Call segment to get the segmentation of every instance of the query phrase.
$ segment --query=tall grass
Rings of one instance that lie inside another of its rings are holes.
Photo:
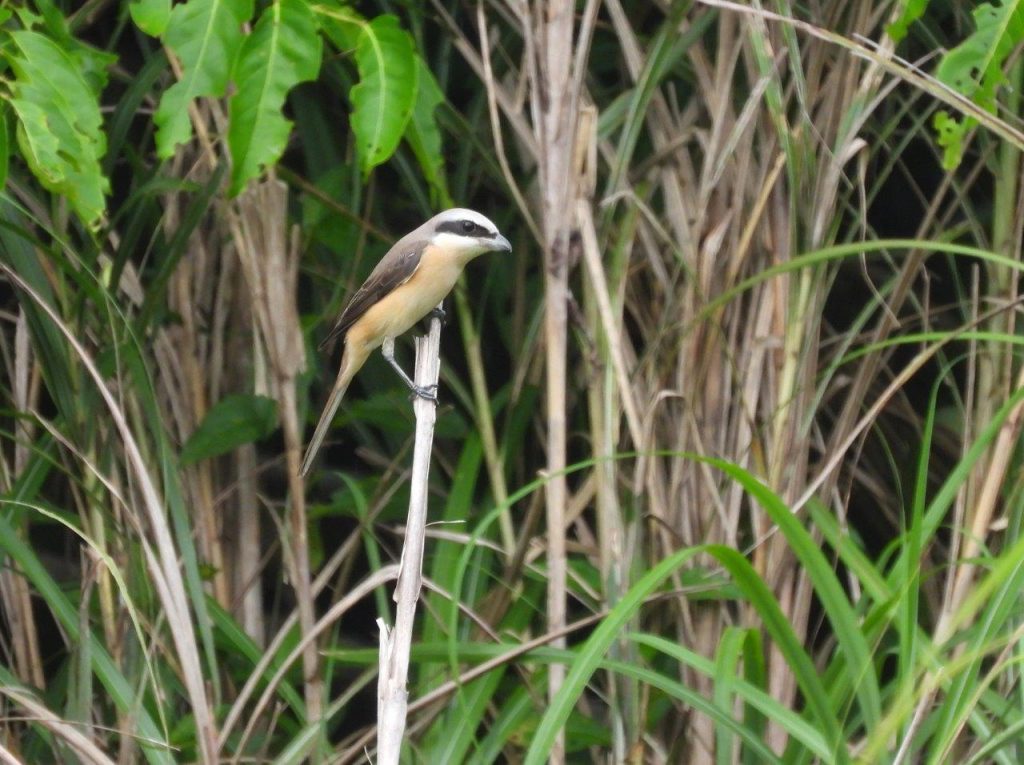
[[[356,71],[347,50],[326,57],[318,80],[291,91],[292,139],[280,165],[236,200],[226,196],[225,100],[203,98],[190,110],[197,137],[164,162],[155,160],[151,108],[174,75],[163,52],[111,4],[63,9],[71,32],[119,54],[104,101],[110,209],[98,232],[83,224],[73,200],[46,191],[20,159],[11,159],[0,214],[0,269],[3,273],[0,571],[0,759],[12,762],[357,762],[373,756],[378,617],[391,624],[414,421],[403,388],[377,359],[362,370],[310,482],[298,476],[302,437],[332,379],[335,358],[314,349],[343,301],[393,240],[446,204],[470,205],[492,216],[515,244],[513,257],[474,264],[448,309],[422,609],[412,653],[407,762],[1016,763],[1021,757],[1021,487],[1018,449],[1024,393],[1016,325],[1022,232],[1020,58],[1008,54],[994,105],[964,97],[931,76],[940,58],[980,23],[957,7],[934,4],[896,41],[904,4],[870,0],[824,4],[697,2],[435,3],[401,8],[401,19],[443,92],[441,176],[425,177],[420,154],[406,145],[367,176],[345,127]],[[956,168],[933,132],[939,108],[971,117]]]

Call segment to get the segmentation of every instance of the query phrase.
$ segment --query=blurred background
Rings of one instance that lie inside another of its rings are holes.
[[[1024,737],[1020,431],[1024,393],[1016,323],[1024,206],[1021,178],[1024,6],[1017,2],[628,0],[433,2],[37,1],[0,6],[0,365],[0,742],[4,763],[356,762],[374,754],[378,618],[393,623],[392,568],[401,555],[414,422],[406,388],[376,355],[356,378],[311,475],[300,478],[297,461],[336,374],[340,348],[318,348],[347,298],[396,239],[445,207],[470,206],[494,220],[514,250],[474,261],[447,306],[422,603],[412,658],[406,762],[805,763],[1020,762]],[[410,369],[413,346],[404,338],[397,356]]]

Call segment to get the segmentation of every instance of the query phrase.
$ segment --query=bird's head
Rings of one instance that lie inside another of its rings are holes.
[[[442,247],[449,251],[458,253],[467,260],[489,251],[511,252],[511,244],[498,230],[495,224],[483,215],[473,210],[462,208],[453,208],[436,215],[428,224],[431,244]]]

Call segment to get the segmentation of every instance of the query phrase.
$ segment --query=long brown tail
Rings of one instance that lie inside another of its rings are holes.
[[[365,361],[367,354],[358,352],[351,346],[346,346],[334,386],[304,455],[301,471],[303,476],[307,475],[315,457],[324,440],[343,397],[353,377]]]

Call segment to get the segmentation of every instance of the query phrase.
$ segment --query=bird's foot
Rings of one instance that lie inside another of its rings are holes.
[[[412,392],[410,398],[413,399],[417,397],[430,401],[436,404],[438,401],[438,397],[437,393],[438,389],[438,385],[434,384],[427,386],[421,386],[414,383],[410,388]]]
[[[438,319],[444,327],[447,323],[447,314],[442,305],[438,305],[430,311],[430,313],[426,316],[431,319]]]

